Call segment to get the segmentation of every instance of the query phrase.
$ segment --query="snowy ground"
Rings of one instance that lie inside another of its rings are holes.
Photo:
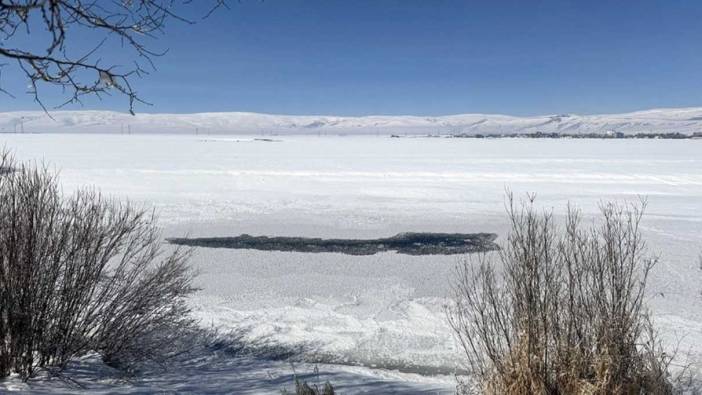
[[[643,226],[651,249],[662,257],[651,278],[649,301],[667,344],[695,362],[702,361],[702,275],[695,260],[702,246],[702,140],[522,140],[391,139],[386,137],[324,137],[284,136],[280,142],[264,142],[242,137],[205,139],[201,136],[141,135],[4,135],[0,139],[22,159],[45,160],[60,170],[65,191],[92,184],[109,194],[126,197],[159,211],[166,236],[267,235],[335,237],[383,237],[406,231],[493,232],[505,236],[504,193],[506,187],[518,194],[537,191],[539,204],[562,212],[568,200],[592,215],[601,200],[649,198],[649,210]],[[454,384],[450,375],[460,364],[460,356],[444,319],[443,307],[450,293],[448,285],[459,257],[415,257],[387,253],[361,257],[355,256],[213,249],[198,249],[192,261],[202,273],[197,281],[202,290],[191,302],[204,326],[242,330],[253,344],[261,342],[304,351],[300,358],[320,363],[321,370],[340,382],[355,384],[344,393],[354,393],[382,382],[399,392],[450,391]],[[276,372],[266,391],[279,391],[277,378],[292,374],[285,362],[219,359],[209,365],[211,374],[225,377],[227,385],[237,385],[232,372],[237,371],[253,381],[267,370]],[[123,390],[137,392],[167,384],[168,376],[159,375]],[[194,389],[203,383],[195,376],[183,378],[183,388]]]
[[[254,358],[213,355],[195,359],[168,369],[143,373],[137,378],[130,377],[101,363],[98,355],[90,355],[72,362],[60,377],[43,373],[26,383],[15,377],[0,383],[0,393],[9,392],[40,394],[154,394],[238,394],[245,395],[273,394],[280,395],[283,390],[294,391],[294,378],[322,387],[326,381],[332,382],[339,394],[451,394],[456,382],[451,376],[437,376],[431,377],[360,367],[318,364],[291,363]]]

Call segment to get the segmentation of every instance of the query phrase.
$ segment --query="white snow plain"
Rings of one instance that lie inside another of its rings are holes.
[[[650,251],[661,255],[661,262],[651,275],[648,301],[668,348],[679,348],[677,365],[702,362],[702,276],[696,259],[702,248],[702,140],[660,140],[476,139],[286,136],[272,143],[247,137],[208,139],[191,135],[2,134],[0,140],[22,160],[44,161],[59,170],[65,192],[91,185],[110,195],[126,198],[159,212],[165,236],[223,236],[247,233],[255,235],[371,238],[409,231],[465,232],[494,232],[505,237],[504,195],[507,187],[518,196],[535,191],[538,204],[562,214],[569,202],[593,216],[602,200],[635,201],[643,195],[650,204],[643,224]],[[382,382],[387,391],[427,393],[450,392],[455,385],[451,374],[461,370],[460,352],[445,321],[443,306],[447,303],[455,265],[466,256],[408,256],[391,253],[360,257],[329,253],[317,254],[198,248],[192,262],[201,273],[196,284],[203,289],[191,300],[202,326],[241,331],[251,343],[300,351],[299,359],[318,363],[324,375],[336,372],[344,394],[373,390],[372,382]],[[223,374],[243,363],[277,372],[264,381],[260,391],[279,392],[286,363],[273,361],[219,360],[212,372]],[[163,377],[119,389],[124,392],[148,392],[147,388],[195,389],[199,378],[187,376],[169,387]]]

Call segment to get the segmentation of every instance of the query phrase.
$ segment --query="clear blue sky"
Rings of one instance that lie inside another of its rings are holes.
[[[169,48],[167,56],[156,59],[158,70],[145,78],[133,81],[141,95],[155,105],[137,107],[138,112],[246,111],[293,114],[336,114],[341,115],[396,114],[436,115],[475,112],[523,115],[558,113],[610,113],[657,107],[702,106],[702,1],[515,1],[381,0],[355,1],[231,0],[229,8],[194,26],[171,22],[165,36],[155,43],[155,48]],[[2,75],[2,87],[13,90],[17,99],[0,96],[0,111],[38,108],[24,92],[18,74],[7,65]],[[115,96],[101,101],[86,99],[84,109],[127,110],[126,98]],[[48,92],[50,103],[58,102],[55,92]],[[88,42],[93,37],[79,36],[74,39]],[[191,10],[193,18],[203,10]]]

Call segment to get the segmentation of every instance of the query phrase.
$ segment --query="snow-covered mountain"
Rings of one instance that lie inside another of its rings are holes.
[[[40,111],[0,112],[0,132],[83,133],[103,133],[254,134],[422,134],[452,133],[479,134],[501,133],[554,132],[577,134],[595,132],[650,133],[675,132],[689,134],[702,131],[702,107],[698,108],[658,109],[619,114],[587,115],[566,114],[523,117],[502,115],[466,114],[443,116],[366,116],[360,117],[276,115],[240,112],[183,114],[156,114],[140,113],[134,116],[124,113],[105,111],[51,111],[51,117]]]

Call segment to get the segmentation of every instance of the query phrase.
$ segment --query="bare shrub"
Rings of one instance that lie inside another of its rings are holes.
[[[296,377],[295,382],[295,395],[334,395],[335,393],[334,389],[330,382],[326,382],[321,389],[318,385],[314,384],[310,386],[307,382],[301,382]],[[282,394],[287,394],[287,392],[283,390]]]
[[[179,250],[166,254],[161,249],[161,238],[153,215],[136,209],[129,205],[106,199],[94,191],[84,190],[65,197],[59,189],[55,176],[45,168],[16,163],[6,152],[0,160],[0,168],[14,168],[0,177],[0,378],[15,372],[27,379],[37,367],[63,366],[73,357],[91,350],[100,352],[107,362],[129,366],[139,361],[164,359],[172,352],[169,346],[191,323],[184,297],[194,291],[191,285],[192,275],[187,265],[187,252]]]
[[[315,385],[314,383],[310,385],[307,381],[301,381],[296,374],[294,378],[295,386],[295,395],[335,395],[336,393],[332,384],[327,380],[322,386],[319,380],[319,372],[317,367],[315,365],[314,373],[317,377],[317,382]],[[282,395],[285,395],[291,394],[285,389],[281,390]]]
[[[449,322],[464,350],[480,392],[496,394],[609,394],[649,393],[664,394],[672,392],[668,371],[669,358],[662,350],[647,315],[643,300],[647,277],[657,259],[646,255],[645,244],[640,235],[639,226],[646,203],[626,205],[601,204],[601,222],[584,228],[579,210],[569,207],[564,228],[557,227],[550,212],[536,212],[533,195],[525,202],[518,203],[508,194],[508,214],[511,226],[506,244],[494,260],[488,254],[459,266],[455,287],[456,303],[448,312]]]

